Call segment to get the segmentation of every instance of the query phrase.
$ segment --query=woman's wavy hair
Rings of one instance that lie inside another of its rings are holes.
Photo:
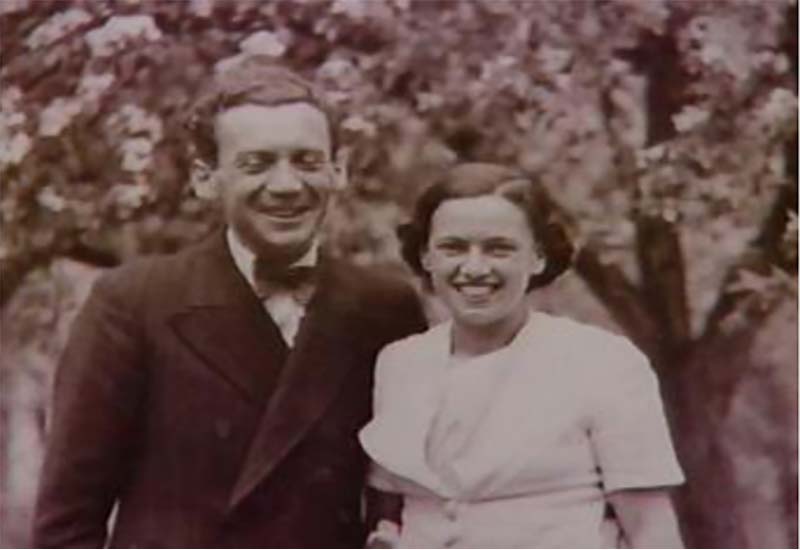
[[[217,145],[214,125],[216,116],[226,110],[245,104],[252,104],[270,107],[294,103],[307,103],[319,109],[328,119],[333,152],[336,148],[336,126],[333,114],[317,90],[311,83],[292,71],[276,63],[273,59],[263,55],[244,55],[239,58],[233,58],[215,71],[202,86],[185,119],[184,123],[190,138],[190,157],[195,157],[213,166],[217,161]]]
[[[401,242],[401,254],[409,266],[430,288],[430,277],[421,264],[421,256],[428,244],[433,216],[441,204],[448,200],[491,195],[503,197],[516,206],[525,214],[535,241],[547,261],[542,273],[531,276],[528,283],[527,291],[546,286],[570,267],[574,253],[574,247],[563,224],[556,219],[553,205],[543,191],[540,183],[535,177],[505,166],[485,163],[463,163],[449,169],[443,177],[436,181],[422,193],[416,202],[412,220],[398,228],[398,236]]]

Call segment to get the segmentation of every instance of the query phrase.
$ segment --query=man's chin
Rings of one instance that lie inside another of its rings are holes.
[[[243,237],[242,239],[250,250],[259,257],[273,257],[277,259],[292,261],[306,253],[314,241],[316,234],[315,228],[305,227],[290,231],[276,231],[272,228],[268,231],[256,225],[250,225],[243,231],[236,231]]]

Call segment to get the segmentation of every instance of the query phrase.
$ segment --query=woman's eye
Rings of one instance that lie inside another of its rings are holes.
[[[497,257],[506,257],[512,255],[516,250],[515,246],[508,244],[498,243],[496,244],[489,244],[486,248],[486,252],[490,255]]]
[[[293,165],[299,169],[307,171],[315,171],[321,168],[325,161],[325,156],[321,151],[309,150],[304,150],[302,151],[298,151],[293,154],[291,159]]]

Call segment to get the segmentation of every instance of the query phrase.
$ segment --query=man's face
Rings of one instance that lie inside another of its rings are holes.
[[[326,116],[318,108],[306,103],[292,103],[278,106],[265,106],[249,104],[234,107],[218,114],[215,127],[218,151],[218,166],[214,177],[226,220],[246,246],[257,255],[281,261],[291,262],[304,254],[312,243],[322,220],[333,185],[334,175],[330,154],[331,144],[330,128]]]

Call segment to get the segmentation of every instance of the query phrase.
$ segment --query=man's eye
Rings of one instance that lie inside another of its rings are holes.
[[[437,243],[436,248],[440,251],[446,255],[457,255],[462,253],[466,250],[466,246],[458,242],[452,241],[446,241],[444,242]]]
[[[237,160],[236,166],[243,172],[247,174],[258,174],[268,169],[274,161],[274,159],[267,155],[248,155]]]
[[[312,150],[303,150],[292,153],[291,160],[293,165],[299,169],[309,171],[319,170],[325,162],[324,152]]]

